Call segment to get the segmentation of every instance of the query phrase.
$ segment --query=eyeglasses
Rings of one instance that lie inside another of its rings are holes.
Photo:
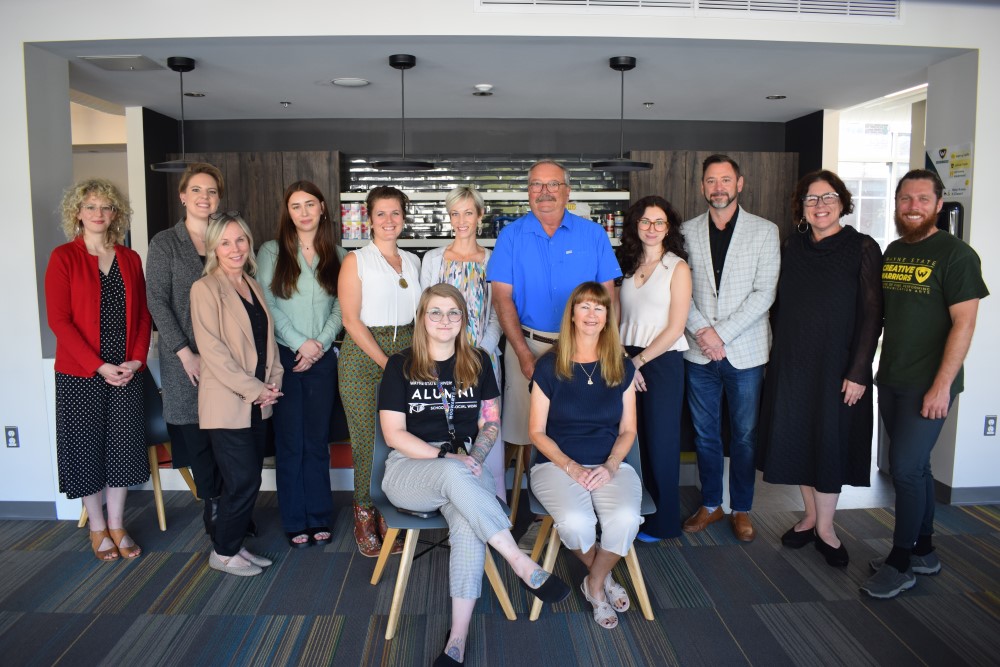
[[[821,202],[828,205],[832,205],[838,202],[840,198],[838,194],[834,192],[830,192],[820,195],[807,195],[802,198],[803,205],[806,207],[814,207],[816,206]]]
[[[429,319],[433,322],[441,322],[445,315],[447,314],[448,321],[452,323],[459,323],[462,319],[462,311],[455,309],[451,309],[446,312],[436,308],[427,311],[426,314]]]
[[[98,206],[93,204],[88,204],[80,207],[82,212],[84,211],[91,215],[93,215],[99,212],[103,215],[109,215],[114,213],[118,210],[116,207],[109,205]]]
[[[638,227],[643,230],[647,230],[652,226],[657,231],[665,231],[669,225],[666,219],[659,219],[653,220],[645,218],[641,218],[638,222]]]
[[[567,184],[565,183],[552,180],[548,182],[534,181],[529,182],[528,187],[529,191],[535,193],[541,192],[543,188],[550,192],[556,192],[562,186]]]
[[[241,216],[241,212],[237,210],[229,210],[231,211],[219,212],[210,215],[209,218],[210,221],[218,221],[226,219],[233,219],[237,218]]]

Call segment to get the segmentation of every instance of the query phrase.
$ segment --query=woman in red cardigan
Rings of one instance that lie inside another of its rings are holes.
[[[81,498],[89,516],[92,549],[99,560],[138,557],[142,551],[122,527],[127,487],[146,482],[150,475],[145,440],[141,372],[145,366],[151,331],[141,259],[135,252],[121,245],[132,214],[127,200],[112,183],[97,178],[78,183],[68,190],[62,201],[63,230],[71,241],[54,249],[46,271],[45,286],[48,323],[57,339],[55,365],[57,458],[60,490],[70,498]],[[101,496],[106,496],[107,513],[106,519]]]

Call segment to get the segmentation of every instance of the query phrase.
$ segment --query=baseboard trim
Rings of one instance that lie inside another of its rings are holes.
[[[0,519],[29,520],[52,520],[57,518],[56,506],[54,502],[12,501],[0,501]]]
[[[967,487],[953,488],[935,479],[935,494],[938,502],[953,505],[987,505],[1000,504],[1000,486],[982,487]]]

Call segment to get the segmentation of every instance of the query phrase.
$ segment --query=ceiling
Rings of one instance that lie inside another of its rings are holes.
[[[184,76],[185,90],[207,93],[203,98],[185,98],[185,116],[191,120],[297,118],[393,118],[400,114],[400,73],[387,65],[390,53],[409,53],[417,56],[417,66],[405,73],[407,118],[618,118],[620,74],[607,65],[610,56],[629,55],[638,58],[637,68],[625,74],[625,118],[640,120],[700,120],[782,122],[822,109],[842,109],[926,82],[926,67],[965,52],[959,49],[751,41],[549,37],[368,37],[340,36],[49,42],[35,45],[69,59],[72,89],[119,106],[144,106],[177,119],[180,114],[178,75],[170,70],[123,72],[105,71],[77,56],[143,55],[165,66],[168,56],[194,57],[197,69]],[[342,88],[329,84],[336,77],[362,77],[372,84],[362,88]],[[494,96],[473,97],[474,84],[493,84]],[[788,96],[779,102],[764,99],[771,93]]]

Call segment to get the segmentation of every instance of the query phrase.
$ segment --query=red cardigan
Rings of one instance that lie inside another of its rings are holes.
[[[46,304],[48,323],[57,340],[55,360],[55,371],[81,377],[92,377],[104,362],[100,356],[100,284],[98,258],[88,252],[81,236],[72,241],[57,247],[52,252],[45,276]],[[124,284],[126,303],[126,361],[139,360],[145,367],[151,334],[151,318],[146,305],[146,292],[141,260],[137,252],[120,245],[115,245],[115,253]]]

